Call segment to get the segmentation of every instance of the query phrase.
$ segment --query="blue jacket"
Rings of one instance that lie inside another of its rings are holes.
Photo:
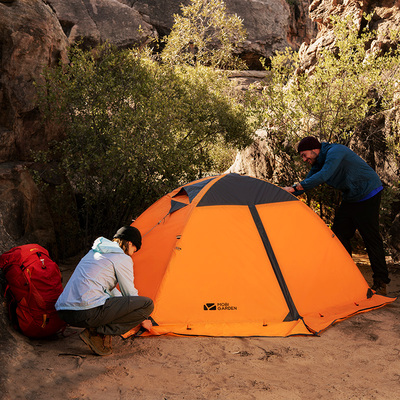
[[[325,183],[343,192],[343,201],[348,202],[358,202],[374,190],[382,186],[381,181],[377,174],[365,161],[346,146],[339,144],[323,142],[321,145],[321,150],[314,164],[304,180],[300,183],[303,187],[305,192],[323,183]],[[295,196],[303,192],[296,191]]]

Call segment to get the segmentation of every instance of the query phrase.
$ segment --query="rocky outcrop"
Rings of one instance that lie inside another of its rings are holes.
[[[390,45],[390,41],[389,37],[392,30],[397,30],[400,22],[400,11],[398,1],[392,0],[376,1],[378,0],[366,0],[362,1],[354,0],[313,0],[309,8],[310,18],[318,24],[318,35],[308,43],[304,42],[301,46],[299,52],[302,68],[306,72],[316,62],[319,52],[324,48],[331,48],[334,44],[334,37],[330,22],[333,15],[340,16],[340,18],[345,18],[350,17],[360,29],[364,27],[366,22],[362,15],[366,14],[372,14],[372,18],[369,24],[369,29],[377,32],[376,39],[370,45],[370,50],[379,50],[384,51],[388,49]]]
[[[225,173],[238,173],[242,175],[247,175],[266,180],[272,183],[279,185],[282,176],[287,175],[287,167],[289,159],[289,156],[284,154],[278,154],[274,150],[274,146],[271,140],[268,136],[265,130],[258,130],[256,133],[254,143],[243,151],[237,154],[235,161]]]
[[[152,39],[161,38],[169,33],[174,23],[174,14],[180,13],[180,4],[188,4],[188,1],[172,0],[165,2],[146,0],[120,0],[116,1],[106,0],[74,0],[66,2],[61,0],[47,0],[54,10],[70,43],[82,39],[84,43],[91,45],[101,42],[108,41],[118,46],[129,46],[143,43]],[[289,46],[298,49],[303,42],[309,42],[317,33],[316,26],[308,17],[309,0],[288,1],[282,0],[225,0],[228,13],[235,13],[243,19],[243,23],[248,33],[248,38],[242,50],[242,57],[249,63],[250,67],[261,67],[259,60],[260,56],[267,58],[271,57],[276,50],[281,50]]]
[[[22,164],[17,162],[0,163],[0,254],[14,246],[29,243],[38,243],[45,247],[53,254],[56,249],[56,243],[54,227],[47,202],[33,180],[26,164]]]
[[[0,2],[0,143],[0,253],[13,246],[31,242],[38,242],[48,249],[54,257],[61,251],[57,246],[57,239],[62,232],[66,232],[70,225],[67,212],[57,214],[66,218],[55,223],[51,202],[54,196],[48,191],[57,186],[51,182],[47,186],[47,198],[36,186],[29,169],[35,152],[46,149],[49,142],[62,138],[62,132],[53,126],[43,123],[38,103],[37,83],[41,83],[44,68],[54,65],[62,60],[66,63],[68,41],[57,18],[51,8],[40,0],[18,0],[10,2]],[[70,251],[76,251],[77,245],[74,235],[76,225],[71,232]],[[66,210],[65,206],[59,210]]]
[[[0,70],[0,162],[15,160],[28,160],[32,158],[31,150],[44,149],[49,142],[59,137],[60,133],[53,129],[48,129],[43,125],[38,107],[38,103],[36,82],[41,82],[43,69],[48,66],[54,65],[61,59],[66,60],[66,47],[68,43],[59,23],[49,6],[40,1],[32,0],[20,0],[9,3],[0,2],[0,41],[1,47]]]
[[[68,1],[58,0],[48,0],[48,4],[52,7],[59,20],[64,32],[67,37],[70,44],[80,41],[88,47],[101,43],[108,42],[120,47],[124,47],[131,46],[135,44],[143,44],[148,40],[157,39],[157,33],[150,23],[148,23],[136,9],[121,2],[110,0],[72,0]]]
[[[81,249],[80,231],[74,196],[68,184],[62,174],[56,173],[56,166],[46,166],[25,162],[6,162],[0,164],[0,254],[14,246],[29,243],[37,243],[46,248],[55,260],[64,259],[75,254]],[[40,190],[34,178],[35,174],[40,177],[41,188]]]

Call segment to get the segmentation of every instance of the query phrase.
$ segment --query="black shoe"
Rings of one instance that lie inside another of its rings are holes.
[[[387,295],[386,284],[382,282],[376,281],[371,288],[375,293],[376,294],[385,296]]]

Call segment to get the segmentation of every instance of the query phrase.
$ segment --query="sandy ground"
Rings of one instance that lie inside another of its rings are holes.
[[[0,399],[53,400],[61,399],[132,400],[177,400],[224,399],[231,400],[272,399],[294,400],[301,399],[400,399],[400,299],[381,309],[352,317],[329,328],[319,337],[266,338],[163,337],[131,338],[126,340],[116,337],[113,342],[114,354],[106,357],[95,356],[79,338],[80,329],[67,328],[65,336],[50,340],[29,340],[16,333],[17,349],[8,355],[6,373],[1,383]],[[388,296],[400,296],[400,265],[390,265],[392,282],[388,287]],[[361,257],[356,260],[367,281],[371,281],[368,263]],[[61,266],[64,275],[68,278],[73,269],[72,263]]]

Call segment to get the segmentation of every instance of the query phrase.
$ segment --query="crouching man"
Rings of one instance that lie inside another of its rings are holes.
[[[79,335],[81,339],[97,354],[102,356],[112,354],[111,339],[113,335],[122,335],[138,325],[150,331],[152,324],[148,319],[154,307],[153,302],[150,298],[139,296],[134,284],[133,262],[131,256],[140,249],[142,241],[140,231],[132,226],[124,226],[117,231],[112,241],[100,236],[94,242],[92,248],[80,261],[57,301],[55,307],[60,317],[71,326],[87,328]],[[119,284],[119,290],[115,287]]]

